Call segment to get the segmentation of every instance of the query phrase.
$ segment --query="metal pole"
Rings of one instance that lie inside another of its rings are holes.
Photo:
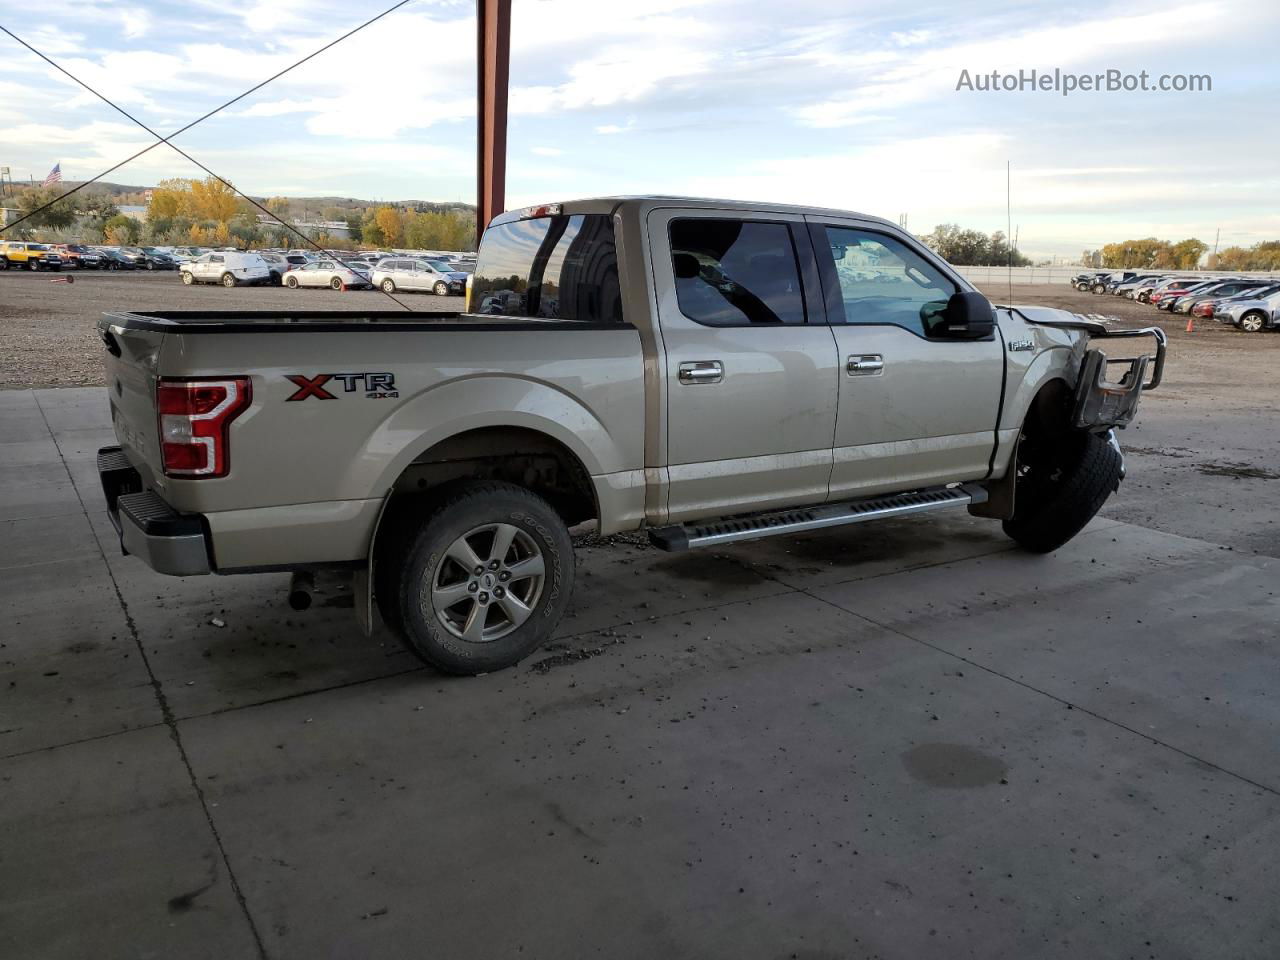
[[[1013,299],[1012,282],[1012,247],[1008,246],[1011,241],[1012,226],[1011,219],[1011,161],[1007,160],[1006,175],[1006,194],[1007,216],[1006,244],[1008,248],[1008,292],[1010,304]]]
[[[477,209],[477,242],[491,219],[505,209],[505,175],[511,8],[511,0],[477,0],[477,69],[478,91],[477,164],[478,199]]]

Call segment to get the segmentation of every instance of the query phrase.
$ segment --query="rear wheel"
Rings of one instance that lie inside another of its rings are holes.
[[[1025,426],[1016,453],[1014,515],[1003,522],[1004,532],[1027,550],[1044,553],[1054,550],[1066,543],[1084,528],[1118,486],[1122,476],[1122,458],[1105,436],[1073,430],[1051,430],[1042,422],[1031,421]]]
[[[1101,283],[1093,285],[1092,290],[1093,294],[1102,294],[1106,292],[1106,285]]]
[[[1240,319],[1239,326],[1242,331],[1252,333],[1261,332],[1265,326],[1265,317],[1263,313],[1259,311],[1252,311],[1243,315]]]
[[[236,286],[236,278],[229,272],[223,274],[220,282],[224,287],[229,288]]]
[[[564,522],[546,501],[520,486],[486,481],[456,488],[441,499],[398,545],[392,546],[379,574],[378,600],[385,619],[413,653],[437,668],[451,673],[472,674],[509,667],[523,659],[550,637],[568,604],[574,577],[574,554]]]

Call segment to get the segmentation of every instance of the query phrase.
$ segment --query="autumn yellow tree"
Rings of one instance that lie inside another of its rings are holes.
[[[375,222],[381,231],[383,244],[394,247],[399,245],[403,242],[404,227],[403,220],[399,210],[389,206],[379,207],[375,215]]]
[[[240,209],[240,202],[236,193],[226,184],[211,176],[202,181],[194,181],[190,184],[195,216],[204,219],[211,219],[225,225]]]

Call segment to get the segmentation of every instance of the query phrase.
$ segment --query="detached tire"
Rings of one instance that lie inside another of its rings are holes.
[[[384,619],[415,655],[440,670],[464,676],[513,666],[547,640],[559,622],[571,596],[575,565],[572,545],[564,522],[544,499],[516,485],[485,481],[452,488],[443,495],[397,545],[392,543],[379,579],[378,598]]]
[[[1004,532],[1028,551],[1039,553],[1053,551],[1069,541],[1085,527],[1120,483],[1122,458],[1103,435],[1072,432],[1057,437],[1053,449],[1047,449],[1026,438],[1019,444],[1014,517],[1003,522]]]

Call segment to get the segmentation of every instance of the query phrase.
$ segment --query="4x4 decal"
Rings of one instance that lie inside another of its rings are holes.
[[[393,372],[342,373],[322,374],[310,377],[303,375],[287,375],[287,379],[299,388],[285,400],[290,402],[305,400],[312,397],[322,400],[339,399],[336,395],[324,387],[331,381],[338,381],[342,383],[344,393],[363,392],[366,399],[398,398]]]

